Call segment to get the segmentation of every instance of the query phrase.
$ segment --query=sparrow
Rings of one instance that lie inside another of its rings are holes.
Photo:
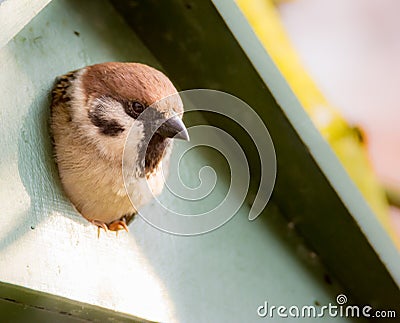
[[[125,230],[139,209],[162,191],[172,148],[173,138],[189,140],[187,129],[182,121],[183,103],[171,81],[161,72],[149,66],[138,63],[130,63],[108,62],[85,67],[68,73],[57,78],[52,94],[50,125],[55,159],[63,188],[67,196],[80,214],[89,221],[97,226],[99,234],[101,228],[112,231]],[[123,162],[125,167],[129,168],[128,176],[123,177]]]

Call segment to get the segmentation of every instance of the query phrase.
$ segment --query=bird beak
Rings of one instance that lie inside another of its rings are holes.
[[[181,119],[177,116],[173,117],[165,120],[159,128],[158,127],[157,133],[164,137],[172,138],[176,139],[180,139],[188,141],[190,140],[187,130],[184,124]]]

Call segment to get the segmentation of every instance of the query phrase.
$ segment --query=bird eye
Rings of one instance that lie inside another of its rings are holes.
[[[141,113],[143,112],[145,108],[141,103],[137,102],[133,102],[133,104],[132,105],[135,112],[140,114]]]
[[[142,103],[135,101],[131,102],[126,102],[128,103],[124,104],[125,108],[125,112],[130,116],[135,119],[145,110],[145,106]]]

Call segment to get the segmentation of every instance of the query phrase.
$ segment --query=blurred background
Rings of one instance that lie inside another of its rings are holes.
[[[276,1],[278,11],[285,30],[303,65],[328,101],[339,110],[350,124],[359,126],[364,135],[369,158],[381,183],[392,190],[400,187],[400,173],[398,169],[400,161],[400,46],[400,20],[398,16],[400,9],[400,2],[395,0],[293,0],[291,1]],[[391,206],[390,211],[390,221],[399,237],[400,235],[400,209]]]

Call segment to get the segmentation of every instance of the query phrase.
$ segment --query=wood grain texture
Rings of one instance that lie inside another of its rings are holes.
[[[29,0],[5,0],[0,2],[0,48],[7,44],[9,40],[13,38],[18,32],[48,4],[52,0],[37,0],[33,1]]]

